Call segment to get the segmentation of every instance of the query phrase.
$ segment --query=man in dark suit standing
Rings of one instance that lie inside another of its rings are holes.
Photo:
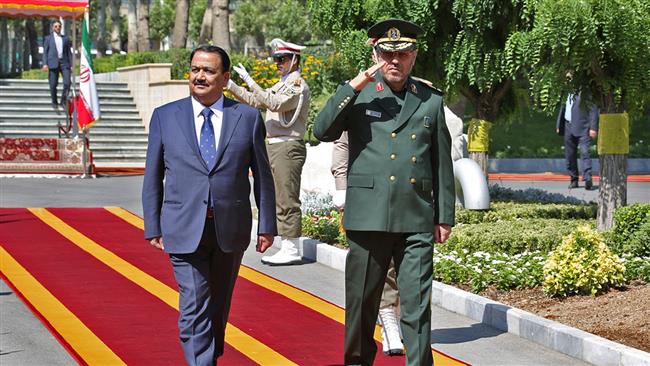
[[[570,181],[569,188],[577,188],[579,179],[577,154],[579,149],[581,158],[580,165],[582,169],[582,175],[586,190],[591,190],[593,186],[592,179],[592,163],[589,154],[590,139],[596,139],[598,131],[598,123],[599,109],[594,105],[589,103],[579,94],[569,94],[558,115],[556,125],[556,132],[560,135],[564,135],[565,158],[570,177]]]
[[[62,23],[58,20],[54,20],[52,27],[52,33],[44,38],[43,45],[43,70],[48,71],[48,78],[51,96],[52,107],[56,109],[59,105],[57,101],[57,90],[59,74],[62,74],[63,84],[63,90],[61,96],[61,106],[64,106],[67,99],[71,84],[71,72],[72,58],[71,49],[72,45],[70,39],[66,36],[61,34]]]
[[[373,337],[384,282],[390,262],[394,261],[400,295],[401,316],[400,324],[404,340],[407,365],[432,365],[430,303],[432,279],[432,255],[434,242],[442,243],[449,237],[454,220],[455,194],[450,135],[446,125],[441,93],[425,81],[415,79],[410,76],[417,54],[417,37],[423,30],[417,25],[400,19],[391,19],[374,24],[368,32],[377,63],[339,88],[316,118],[314,133],[321,141],[334,141],[348,130],[349,154],[344,225],[350,248],[346,261],[345,287],[346,307],[344,361],[346,365],[372,365],[377,350]]]
[[[224,50],[215,46],[201,46],[193,51],[190,58],[189,84],[191,96],[156,108],[151,118],[142,196],[146,238],[152,246],[169,254],[180,293],[180,311],[179,326],[181,343],[187,363],[191,365],[214,365],[217,358],[223,354],[225,330],[234,286],[244,251],[249,246],[252,218],[249,197],[250,193],[249,168],[253,175],[253,189],[259,213],[257,252],[263,252],[271,246],[276,233],[275,200],[274,185],[265,145],[265,127],[258,110],[224,97],[223,90],[229,79],[230,58]]]

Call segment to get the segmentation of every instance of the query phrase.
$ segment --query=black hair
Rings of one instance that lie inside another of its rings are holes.
[[[57,23],[61,25],[62,25],[62,22],[58,19],[56,19],[52,21],[52,25],[56,24]]]
[[[230,68],[230,60],[229,56],[226,51],[222,48],[217,46],[211,45],[200,45],[194,49],[191,53],[190,58],[190,65],[192,61],[195,53],[198,52],[214,53],[219,55],[221,60],[222,72],[229,72]]]

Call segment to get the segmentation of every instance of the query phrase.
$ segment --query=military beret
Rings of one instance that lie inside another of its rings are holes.
[[[416,48],[417,41],[417,37],[423,33],[423,29],[419,26],[411,22],[399,19],[389,19],[377,23],[368,29],[368,33],[369,41],[377,48],[382,51],[392,52],[412,50]]]

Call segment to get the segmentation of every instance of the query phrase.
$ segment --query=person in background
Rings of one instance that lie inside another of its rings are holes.
[[[265,128],[258,110],[224,97],[223,90],[230,77],[230,58],[222,48],[214,46],[200,46],[191,53],[189,77],[190,97],[171,102],[155,109],[151,118],[142,195],[144,219],[144,236],[154,248],[165,251],[169,255],[179,290],[179,328],[181,344],[188,365],[213,366],[224,351],[224,339],[233,290],[244,252],[249,245],[252,222],[250,195],[249,169],[253,177],[253,190],[258,210],[258,236],[256,250],[264,253],[272,244],[276,229],[274,184],[265,146]]]
[[[417,36],[424,32],[417,24],[398,19],[389,19],[373,25],[368,31],[377,63],[339,88],[316,118],[313,135],[322,141],[335,141],[347,130],[349,142],[349,156],[344,224],[350,249],[346,259],[345,288],[346,307],[344,361],[345,365],[372,365],[377,350],[373,335],[380,304],[382,288],[392,259],[397,275],[401,313],[400,323],[406,354],[406,365],[432,365],[431,338],[431,296],[433,243],[446,241],[454,223],[455,199],[450,135],[445,122],[442,94],[426,83],[412,78],[410,74],[417,56]]]
[[[592,163],[589,155],[590,139],[596,139],[598,132],[598,121],[599,111],[597,107],[581,97],[581,94],[569,94],[565,104],[563,104],[558,115],[556,125],[556,132],[560,135],[564,135],[564,146],[567,169],[570,175],[570,180],[569,189],[578,188],[579,175],[578,168],[578,149],[580,153],[580,165],[582,172],[582,176],[586,190],[591,190],[593,186],[592,175]]]
[[[60,20],[55,20],[52,25],[52,33],[44,38],[43,43],[43,70],[48,71],[48,79],[51,97],[52,108],[57,109],[61,106],[65,106],[68,96],[71,84],[71,72],[72,58],[71,49],[72,45],[70,39],[66,36],[61,34],[62,24]],[[57,90],[59,74],[61,74],[63,82],[63,87],[60,105],[57,99]]]
[[[303,139],[305,132],[310,103],[310,90],[300,72],[300,53],[305,47],[278,39],[272,39],[271,44],[273,58],[280,74],[280,80],[270,88],[264,89],[257,84],[241,64],[233,68],[250,88],[250,91],[238,85],[231,80],[228,84],[228,90],[240,101],[257,108],[266,110],[265,122],[267,131],[267,148],[275,182],[278,228],[278,232],[281,237],[281,249],[273,255],[261,257],[262,263],[270,265],[288,265],[301,263],[302,259],[299,253],[299,239],[302,233],[300,190],[302,169],[306,158],[306,148]]]

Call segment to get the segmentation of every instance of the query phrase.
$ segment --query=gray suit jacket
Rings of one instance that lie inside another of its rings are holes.
[[[72,61],[71,49],[72,45],[70,39],[66,36],[62,34],[62,42],[63,50],[61,62],[59,62],[58,54],[55,42],[55,37],[51,34],[44,38],[43,45],[44,50],[43,53],[43,65],[47,65],[49,69],[64,68],[71,68]]]
[[[215,166],[209,169],[201,156],[197,140],[191,101],[189,97],[155,108],[151,119],[142,198],[145,228],[145,240],[162,235],[166,253],[193,253],[198,247],[206,220],[208,197],[211,197],[218,245],[224,252],[243,251],[249,245],[252,221],[250,201],[249,168],[254,178],[253,189],[259,213],[258,234],[277,234],[276,224],[274,184],[265,146],[265,127],[258,110],[225,97],[222,125]]]

